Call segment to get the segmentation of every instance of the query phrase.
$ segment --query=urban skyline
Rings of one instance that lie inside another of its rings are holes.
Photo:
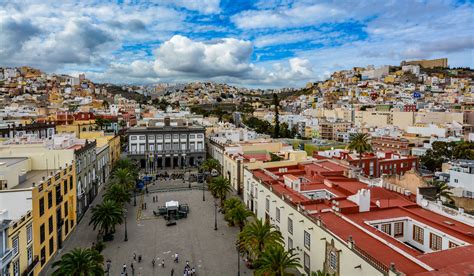
[[[1,66],[32,66],[50,73],[87,74],[92,81],[141,84],[164,82],[212,81],[250,87],[302,87],[306,82],[326,79],[334,71],[358,66],[377,65],[397,65],[403,60],[448,57],[451,67],[473,67],[473,3],[469,1],[431,1],[427,2],[399,1],[391,3],[351,2],[338,3],[307,1],[214,1],[189,2],[185,1],[159,1],[155,3],[136,1],[96,1],[89,3],[78,2],[34,1],[19,2],[9,1],[0,8],[1,47],[0,54]]]

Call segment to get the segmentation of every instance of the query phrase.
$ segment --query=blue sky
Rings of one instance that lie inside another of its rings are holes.
[[[233,0],[91,1],[30,1],[14,1],[0,0],[0,66],[32,65],[48,72],[76,74],[83,72],[91,79],[102,82],[137,83],[206,81],[227,82],[238,86],[267,87],[303,86],[306,82],[325,79],[334,71],[357,66],[399,64],[401,60],[448,57],[450,66],[474,66],[474,5],[472,1],[431,0],[427,1],[336,1],[280,0],[255,1]]]

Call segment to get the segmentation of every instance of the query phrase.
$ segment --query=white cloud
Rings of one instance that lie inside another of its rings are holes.
[[[184,36],[176,35],[169,40],[163,43],[155,52],[156,56],[155,67],[156,72],[160,75],[167,76],[172,76],[182,74],[187,74],[198,77],[233,76],[241,76],[245,74],[250,70],[249,63],[252,52],[252,43],[248,41],[227,38],[214,42],[210,42],[206,43],[192,40]]]
[[[325,4],[301,5],[297,4],[292,6],[274,9],[254,10],[244,11],[232,17],[233,22],[241,29],[281,28],[309,26],[319,23],[326,22],[336,22],[346,17],[345,12],[341,9]]]
[[[176,6],[180,6],[185,8],[189,10],[192,10],[197,11],[204,14],[208,14],[219,13],[220,11],[220,0],[172,0],[174,1],[170,1],[176,5]]]

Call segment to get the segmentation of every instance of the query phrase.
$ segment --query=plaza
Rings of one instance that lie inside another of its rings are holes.
[[[215,214],[214,199],[209,192],[205,191],[205,201],[203,201],[203,191],[196,188],[200,185],[194,182],[191,189],[184,189],[189,186],[180,179],[165,181],[165,190],[172,187],[181,187],[181,191],[158,191],[162,181],[154,185],[148,185],[150,193],[136,196],[137,206],[135,207],[133,198],[127,206],[127,235],[128,241],[124,241],[125,235],[125,224],[117,225],[114,240],[106,243],[106,247],[102,252],[105,260],[111,259],[109,275],[121,275],[125,263],[127,267],[127,275],[170,275],[172,267],[175,275],[183,275],[184,268],[187,260],[190,266],[195,268],[198,275],[218,276],[223,275],[237,275],[238,267],[238,258],[235,243],[239,231],[237,227],[229,227],[219,212],[217,214],[217,222],[218,230],[214,230]],[[83,219],[76,228],[70,239],[66,241],[61,252],[54,260],[58,260],[61,255],[75,247],[89,247],[96,241],[97,231],[93,231],[89,224],[91,213],[89,209]],[[156,217],[152,212],[169,200],[175,200],[189,205],[190,211],[187,217],[176,221],[178,225],[166,226],[166,220],[162,217]],[[244,262],[240,258],[240,267],[241,275],[249,275],[253,274],[245,267]],[[142,256],[142,262],[133,261],[133,253]],[[174,253],[179,253],[179,263],[172,262]],[[53,270],[49,267],[43,271],[42,275],[50,275]],[[95,204],[100,202],[101,196],[96,199]],[[151,265],[154,257],[156,262],[155,266]],[[166,267],[160,267],[163,259]],[[154,202],[153,198],[158,196],[158,202]],[[134,267],[134,273],[132,274],[131,263]],[[147,208],[142,210],[143,202]]]

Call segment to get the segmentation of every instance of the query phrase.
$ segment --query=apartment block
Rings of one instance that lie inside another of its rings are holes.
[[[349,168],[336,163],[332,160],[319,160],[300,163],[296,165],[261,169],[244,169],[244,202],[257,217],[272,224],[281,232],[287,249],[293,249],[300,259],[301,268],[300,273],[308,275],[319,270],[336,275],[438,275],[442,274],[467,275],[472,271],[472,256],[474,239],[471,234],[473,230],[473,219],[463,222],[446,213],[431,211],[419,205],[414,197],[391,191],[379,186],[369,185],[354,178]]]
[[[0,171],[5,189],[0,190],[0,210],[3,216],[11,220],[9,228],[9,248],[12,248],[13,254],[9,269],[11,275],[38,275],[43,268],[62,246],[64,242],[73,230],[77,222],[76,209],[77,200],[75,183],[76,169],[74,161],[71,159],[69,163],[59,163],[47,169],[42,168],[40,164],[30,157],[1,157],[0,162]]]

